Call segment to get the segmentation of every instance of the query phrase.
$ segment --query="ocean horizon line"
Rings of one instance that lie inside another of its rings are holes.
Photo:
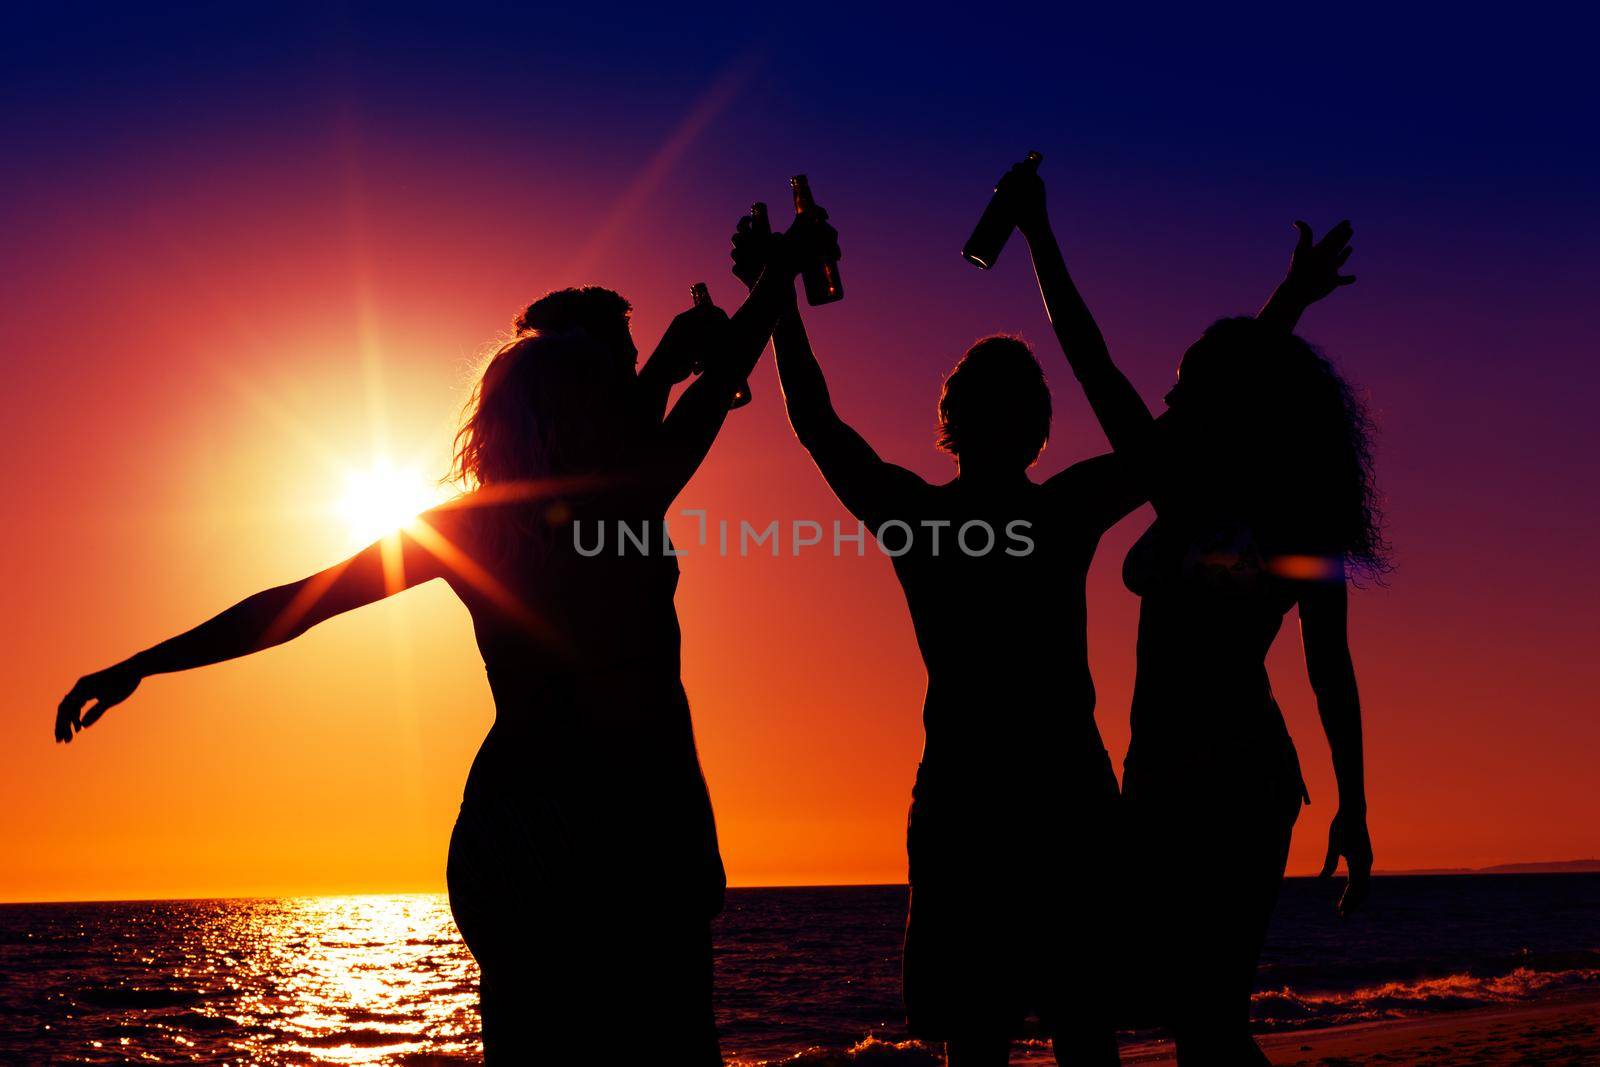
[[[266,893],[249,892],[226,894],[164,895],[141,897],[122,896],[0,900],[0,908],[52,905],[185,903],[203,901],[229,901],[428,896],[443,896],[447,890],[440,886],[436,888],[376,889]],[[1476,867],[1441,867],[1406,869],[1375,870],[1372,876],[1381,878],[1540,875],[1600,874],[1600,858],[1575,860],[1515,862]],[[862,881],[857,882],[729,884],[729,891],[888,889],[908,889],[907,882]],[[1304,881],[1317,880],[1317,874],[1286,874],[1289,879]]]

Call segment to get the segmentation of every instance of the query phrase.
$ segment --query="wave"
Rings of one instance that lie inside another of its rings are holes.
[[[1411,981],[1390,981],[1346,991],[1313,992],[1284,988],[1254,993],[1252,1015],[1256,1029],[1272,1031],[1313,1029],[1539,1001],[1600,988],[1600,954],[1579,952],[1536,959],[1528,957],[1524,964],[1497,975],[1454,974]],[[727,1067],[936,1067],[944,1063],[941,1045],[913,1040],[893,1040],[870,1034],[849,1047],[813,1046],[779,1058],[730,1057]],[[1036,1039],[1014,1043],[1047,1051],[1050,1042]],[[1157,1036],[1152,1030],[1125,1033],[1137,1042]],[[1561,968],[1553,964],[1562,960],[1595,965]]]
[[[726,1060],[727,1067],[943,1067],[945,1059],[942,1043],[886,1039],[870,1033],[849,1048],[812,1046],[792,1054],[773,1059],[732,1057]],[[1016,1038],[1012,1044],[1013,1050],[1029,1050],[1047,1055],[1051,1046],[1047,1038]]]
[[[356,1028],[323,1034],[294,1037],[295,1043],[311,1048],[371,1048],[416,1042],[418,1036],[410,1031],[398,1030],[382,1030],[374,1028]]]
[[[757,1059],[735,1058],[727,1060],[728,1067],[940,1067],[944,1062],[942,1047],[913,1040],[900,1041],[888,1040],[869,1034],[850,1048],[811,1047],[778,1059]]]
[[[1394,1019],[1434,1013],[1524,1003],[1600,986],[1600,967],[1558,969],[1542,964],[1518,966],[1506,973],[1490,975],[1464,973],[1407,981],[1392,981],[1344,992],[1302,992],[1287,987],[1255,993],[1253,997],[1253,1021],[1264,1029],[1292,1029]]]

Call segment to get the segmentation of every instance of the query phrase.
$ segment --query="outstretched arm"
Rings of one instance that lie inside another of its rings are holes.
[[[1341,574],[1337,581],[1319,582],[1299,598],[1302,638],[1308,673],[1332,756],[1339,795],[1338,809],[1330,827],[1328,849],[1321,876],[1330,877],[1342,855],[1346,860],[1350,879],[1339,906],[1344,915],[1357,908],[1368,893],[1373,857],[1367,825],[1361,712],[1355,672],[1348,642],[1348,591]]]
[[[256,593],[189,631],[162,642],[115,665],[81,678],[58,706],[54,729],[57,742],[70,742],[75,732],[93,724],[109,709],[127,699],[146,676],[175,672],[237,658],[286,642],[324,620],[442,575],[445,565],[415,537],[403,532],[396,539],[377,542],[349,559],[302,580]],[[416,521],[439,523],[439,510]]]
[[[1336,224],[1320,241],[1314,241],[1311,227],[1301,220],[1294,223],[1298,236],[1287,275],[1257,314],[1257,320],[1275,323],[1289,332],[1295,329],[1302,314],[1310,305],[1328,296],[1337,289],[1355,283],[1356,277],[1338,273],[1354,250],[1348,245],[1354,229],[1348,219]]]

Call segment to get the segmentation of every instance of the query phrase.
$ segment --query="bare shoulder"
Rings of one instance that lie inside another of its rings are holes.
[[[455,542],[464,537],[484,509],[495,507],[495,502],[480,490],[472,492],[463,492],[437,505],[418,516],[413,522],[412,527],[424,527]]]

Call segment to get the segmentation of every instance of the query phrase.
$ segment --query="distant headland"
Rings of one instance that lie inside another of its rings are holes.
[[[1387,870],[1378,870],[1373,874],[1385,876],[1406,875],[1513,874],[1600,873],[1600,859],[1578,859],[1574,860],[1509,863],[1477,868],[1438,868]]]

